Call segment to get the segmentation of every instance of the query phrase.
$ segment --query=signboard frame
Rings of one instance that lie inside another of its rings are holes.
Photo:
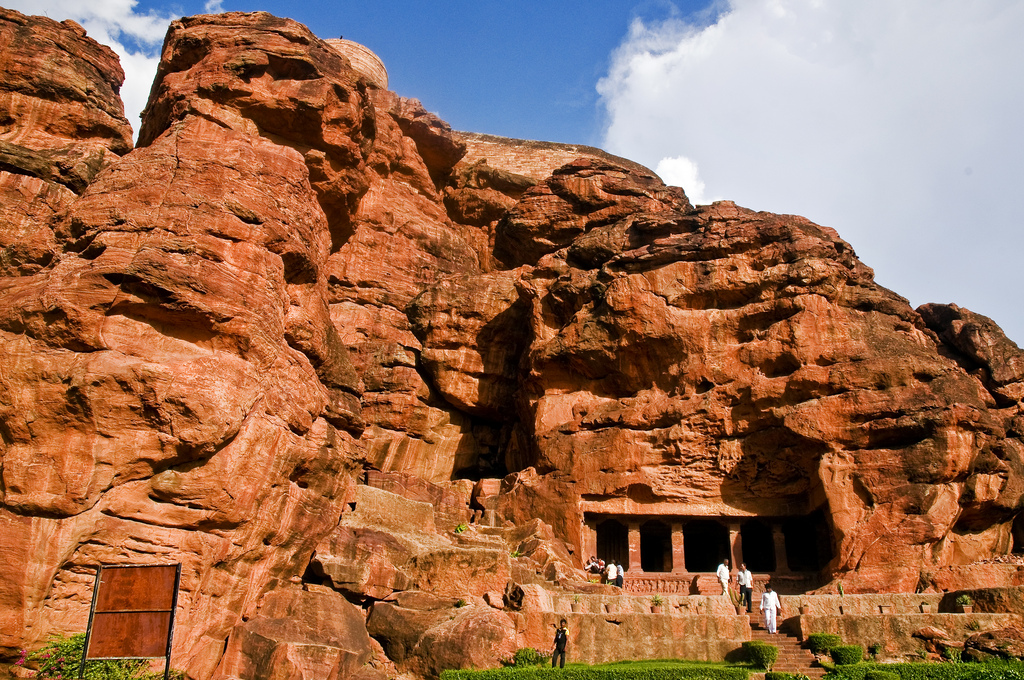
[[[170,660],[176,607],[180,587],[181,563],[139,565],[101,564],[97,568],[88,625],[78,675],[79,680],[84,678],[86,660],[137,660],[165,658],[164,680],[169,680]],[[134,624],[140,634],[144,631],[150,632],[155,628],[162,630],[166,625],[166,639],[149,637],[150,647],[162,641],[163,653],[156,655],[110,655],[110,648],[127,644],[123,638],[110,637],[124,631],[129,624]],[[138,588],[147,586],[145,579],[147,569],[163,570],[152,574],[163,578],[163,590],[148,590],[145,596],[139,597]],[[174,568],[172,591],[168,593],[169,580],[167,571]],[[117,591],[117,580],[121,582],[127,592]],[[89,655],[98,639],[99,643],[95,655]],[[105,570],[111,578],[105,583],[103,578]],[[101,623],[97,626],[97,615]]]

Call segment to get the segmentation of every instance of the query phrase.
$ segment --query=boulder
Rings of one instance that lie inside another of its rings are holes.
[[[1008,627],[999,629],[981,632],[971,636],[964,642],[964,656],[969,659],[981,661],[994,658],[1011,659],[1024,659],[1024,630],[1018,627]]]
[[[373,647],[360,610],[335,593],[276,590],[267,596],[255,617],[235,627],[228,639],[223,658],[214,677],[218,679],[291,680],[310,680],[324,678],[342,680],[355,677],[372,655]]]

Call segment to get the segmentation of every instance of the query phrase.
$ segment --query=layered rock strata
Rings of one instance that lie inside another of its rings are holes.
[[[272,667],[291,677],[433,676],[446,666],[496,665],[551,622],[547,614],[516,609],[556,591],[601,592],[577,569],[592,517],[820,518],[823,580],[868,592],[956,586],[962,566],[1012,550],[1024,484],[1024,355],[992,321],[951,304],[911,309],[904,299],[874,283],[871,272],[835,232],[801,218],[754,212],[726,202],[699,207],[644,168],[591,150],[457,134],[417,102],[378,88],[339,52],[295,22],[260,13],[190,17],[171,24],[136,149],[116,91],[123,78],[114,56],[75,25],[3,11],[0,144],[0,649],[9,660],[55,631],[84,630],[95,564],[179,562],[184,566],[172,659],[194,679],[260,677]],[[665,622],[662,633],[706,624]],[[737,641],[747,633],[717,621]]]

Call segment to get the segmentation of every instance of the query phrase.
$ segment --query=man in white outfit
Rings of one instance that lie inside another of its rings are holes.
[[[777,634],[777,616],[781,611],[781,603],[778,595],[772,588],[770,584],[767,584],[760,600],[760,609],[764,614],[766,627],[770,634]]]
[[[740,590],[741,604],[745,604],[747,613],[751,613],[752,607],[752,586],[753,584],[752,575],[745,563],[741,563],[737,576],[737,580]]]
[[[614,560],[609,560],[607,567],[606,574],[606,583],[610,585],[615,585],[616,580],[618,571]]]
[[[722,595],[727,597],[728,589],[728,585],[731,579],[730,570],[730,562],[728,559],[724,559],[722,563],[717,567],[716,575],[722,586]]]

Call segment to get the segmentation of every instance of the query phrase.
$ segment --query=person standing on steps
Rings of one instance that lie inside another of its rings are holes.
[[[728,585],[731,580],[730,567],[730,561],[726,557],[718,567],[716,573],[718,579],[722,586],[722,596],[728,596]]]
[[[748,614],[752,612],[752,575],[745,563],[741,563],[737,577],[738,584],[740,589],[740,603],[746,605],[746,609]]]
[[[617,567],[617,572],[615,580],[615,584],[619,589],[623,588],[624,584],[624,578],[625,568],[624,564],[620,563]]]
[[[781,612],[781,603],[778,595],[769,583],[765,587],[765,592],[762,594],[760,602],[760,609],[764,614],[766,627],[770,634],[777,634],[777,617]]]
[[[551,667],[555,667],[557,659],[560,668],[564,668],[565,662],[566,650],[568,638],[567,622],[565,619],[561,619],[559,627],[556,630],[553,646]]]

